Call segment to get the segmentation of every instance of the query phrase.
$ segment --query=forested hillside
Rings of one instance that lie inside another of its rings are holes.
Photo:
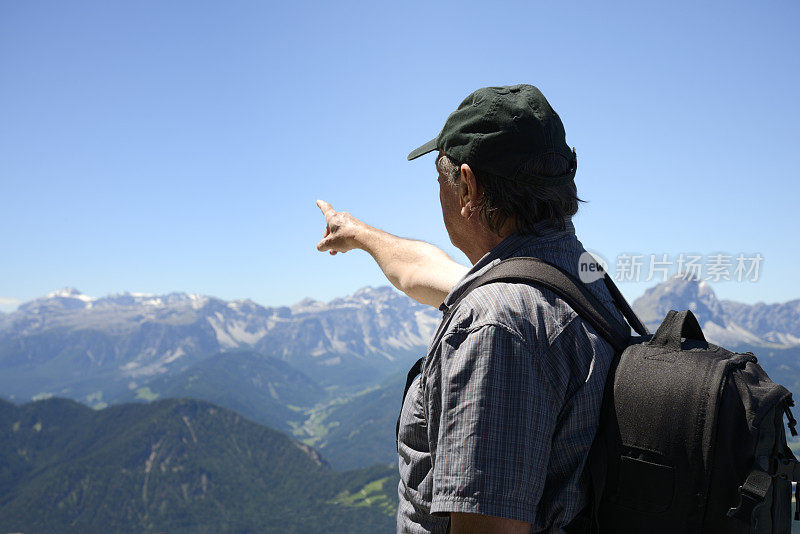
[[[289,532],[368,533],[392,531],[396,496],[395,468],[382,466],[341,473],[334,472],[315,450],[271,429],[249,421],[235,413],[205,402],[190,400],[169,400],[143,404],[126,404],[95,411],[70,400],[51,399],[18,406],[5,402],[0,403],[0,532],[186,532]]]

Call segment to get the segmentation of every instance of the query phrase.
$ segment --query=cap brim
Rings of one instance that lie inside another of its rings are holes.
[[[415,159],[421,156],[431,152],[437,149],[437,137],[414,150],[406,157],[410,161]]]

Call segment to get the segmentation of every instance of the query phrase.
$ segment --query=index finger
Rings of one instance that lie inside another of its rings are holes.
[[[319,207],[326,219],[331,215],[335,214],[335,211],[330,204],[323,200],[317,200],[315,204]]]

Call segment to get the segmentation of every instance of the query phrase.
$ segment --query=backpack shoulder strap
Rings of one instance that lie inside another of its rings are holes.
[[[583,283],[564,270],[544,261],[530,257],[514,257],[500,262],[485,273],[471,282],[451,307],[452,309],[470,292],[478,287],[495,282],[512,282],[524,283],[548,289],[564,300],[579,316],[585,320],[617,351],[623,350],[628,344],[630,336],[630,327],[612,316],[608,310],[588,289]],[[636,317],[637,328],[641,324]],[[622,301],[629,308],[623,297]],[[631,309],[631,315],[636,318]],[[603,273],[604,278],[609,278]]]
[[[635,332],[641,336],[646,336],[650,333],[645,324],[640,320],[609,275],[605,272],[599,264],[596,264],[603,276],[603,280],[617,307],[623,315]]]
[[[434,336],[433,346],[437,344],[440,337],[444,334],[456,307],[470,292],[478,287],[495,282],[514,282],[528,284],[549,289],[565,301],[579,316],[585,320],[619,353],[627,346],[630,339],[630,328],[613,317],[605,306],[588,290],[584,284],[562,269],[542,260],[531,257],[515,257],[501,261],[471,282],[448,308]],[[600,270],[615,303],[633,328],[641,335],[647,335],[647,330],[635,314],[606,273]],[[409,371],[403,395],[403,402],[414,379],[421,373],[425,357],[419,359]],[[395,437],[399,436],[400,417],[398,417]]]

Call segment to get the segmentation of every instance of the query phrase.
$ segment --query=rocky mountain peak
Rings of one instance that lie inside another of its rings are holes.
[[[351,297],[368,298],[383,298],[394,295],[396,292],[391,286],[380,286],[378,287],[366,286],[357,290]]]
[[[31,313],[36,314],[45,312],[68,311],[83,309],[91,306],[98,299],[83,294],[75,288],[70,287],[66,287],[56,291],[52,292],[41,298],[20,305],[16,313]]]
[[[633,302],[633,306],[641,318],[649,327],[656,326],[661,322],[669,310],[677,310],[690,309],[697,317],[701,324],[711,321],[721,326],[726,326],[726,314],[722,304],[708,283],[694,278],[677,275],[669,280],[646,290],[644,294]]]
[[[315,300],[311,298],[307,297],[298,302],[290,307],[292,313],[295,314],[309,312],[316,312],[321,311],[327,308],[327,306],[324,302]]]
[[[84,297],[88,298],[80,292],[80,291],[73,287],[66,287],[59,290],[52,292],[47,295],[47,298],[79,298]]]
[[[648,290],[631,305],[651,330],[656,330],[669,310],[692,310],[703,329],[706,339],[714,343],[728,347],[749,345],[779,347],[791,347],[800,345],[800,300],[774,304],[759,303],[752,305],[718,299],[710,285],[705,281],[677,276]]]

